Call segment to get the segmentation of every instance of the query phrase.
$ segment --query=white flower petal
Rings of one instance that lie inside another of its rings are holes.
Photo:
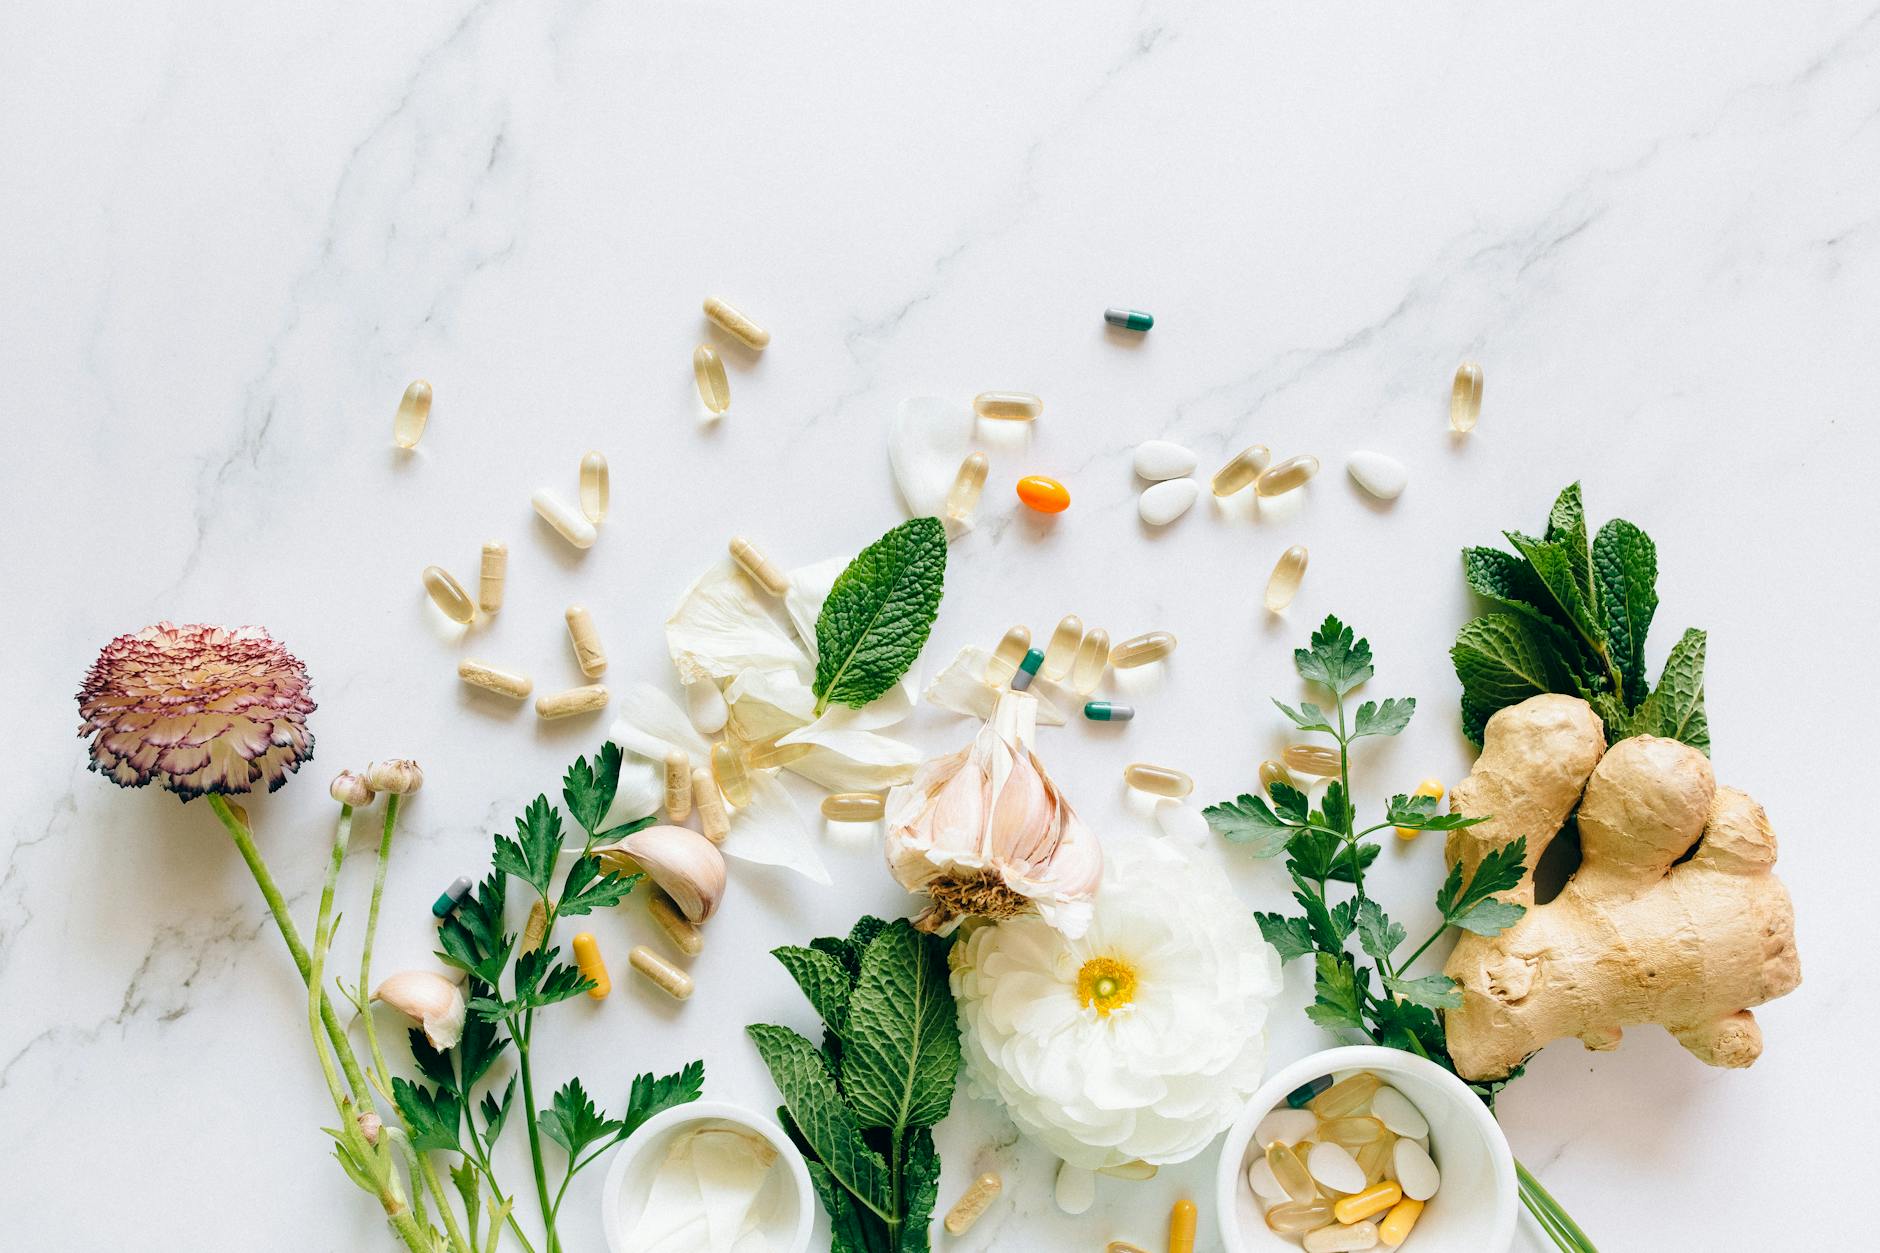
[[[902,401],[890,426],[889,459],[897,487],[911,517],[944,516],[946,498],[958,469],[970,450],[975,421],[971,411],[958,402],[944,397],[920,396]]]
[[[727,558],[702,575],[686,592],[665,625],[668,648],[683,683],[704,677],[733,678],[746,669],[795,669],[807,683],[813,676],[813,663],[797,639],[794,628],[775,599],[765,594]]]
[[[786,669],[751,669],[741,672],[725,690],[732,726],[738,737],[748,741],[757,741],[787,734],[799,729],[813,717],[815,700],[810,685],[797,670]]]
[[[608,736],[626,752],[661,761],[674,747],[685,751],[696,764],[702,764],[709,757],[709,746],[692,725],[688,716],[673,699],[651,684],[635,679],[616,685],[615,718]]]
[[[751,803],[734,811],[731,829],[721,849],[725,855],[754,863],[783,866],[823,885],[833,882],[815,847],[809,827],[784,788],[769,772],[758,770],[750,774]]]
[[[783,767],[832,791],[879,791],[911,780],[921,758],[920,750],[903,742],[870,731],[828,732],[811,752],[789,762]]]
[[[663,761],[654,761],[633,752],[624,752],[618,787],[612,804],[602,821],[600,830],[604,830],[654,814],[663,800],[664,768]]]
[[[999,689],[985,682],[983,676],[991,655],[986,649],[968,645],[937,675],[923,694],[929,703],[946,710],[982,719],[990,718],[997,703]],[[1040,725],[1065,725],[1065,715],[1038,690],[1039,684],[1035,679],[1032,690],[1038,698],[1036,719]]]
[[[783,599],[784,608],[805,651],[813,664],[817,656],[815,628],[824,602],[837,579],[849,564],[844,558],[832,558],[790,571],[787,576],[789,588]]]

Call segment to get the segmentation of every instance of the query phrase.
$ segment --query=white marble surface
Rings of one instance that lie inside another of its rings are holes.
[[[559,610],[576,597],[594,606],[619,674],[663,678],[658,625],[678,592],[736,528],[792,563],[852,552],[901,515],[885,471],[883,422],[905,395],[1024,387],[1048,398],[1030,448],[997,450],[981,530],[956,547],[933,657],[1072,610],[1118,634],[1171,628],[1182,649],[1127,728],[1052,731],[1043,750],[1087,818],[1116,840],[1145,830],[1117,785],[1130,758],[1182,765],[1208,800],[1240,790],[1282,735],[1265,697],[1293,691],[1286,650],[1330,610],[1372,637],[1385,691],[1422,697],[1417,724],[1362,763],[1362,796],[1467,768],[1445,649],[1469,612],[1455,550],[1540,518],[1556,488],[1582,477],[1595,516],[1627,515],[1658,538],[1665,566],[1654,663],[1686,623],[1707,626],[1717,773],[1767,804],[1799,911],[1805,987],[1762,1012],[1768,1054],[1748,1073],[1706,1070],[1653,1029],[1606,1056],[1556,1044],[1502,1103],[1510,1140],[1605,1249],[1823,1247],[1843,1230],[1840,1209],[1775,1203],[1817,1193],[1829,1163],[1872,1152],[1870,955],[1876,862],[1859,779],[1874,758],[1876,308],[1880,272],[1880,15],[1863,2],[1721,10],[1639,5],[1258,8],[1240,3],[826,4],[113,5],[14,0],[0,14],[0,410],[5,422],[6,823],[0,844],[0,1186],[10,1247],[332,1250],[388,1247],[369,1205],[331,1165],[295,981],[251,886],[204,806],[115,789],[83,770],[71,693],[103,640],[156,619],[266,623],[316,676],[318,760],[290,789],[252,806],[277,871],[310,914],[335,768],[408,752],[428,771],[391,876],[383,968],[425,955],[430,898],[601,732],[597,721],[544,725],[466,695],[451,672],[461,651],[517,659],[545,686],[575,682]],[[631,1071],[706,1058],[710,1095],[768,1108],[774,1095],[740,1027],[810,1017],[765,950],[905,906],[872,847],[828,845],[834,890],[741,866],[683,1010],[621,978],[611,1000],[557,1014],[543,1063],[618,1101]],[[1212,1204],[1211,1159],[1103,1190],[1084,1218],[1055,1213],[1049,1164],[991,1106],[962,1098],[941,1132],[947,1200],[981,1167],[1005,1170],[1007,1195],[960,1249],[1090,1249],[1118,1236],[1155,1248],[1176,1194]],[[1128,449],[1151,435],[1190,444],[1207,465],[1254,439],[1329,463],[1292,516],[1221,515],[1208,502],[1160,534],[1138,523]],[[776,331],[761,361],[732,350],[732,414],[703,423],[686,366],[706,293],[722,292]],[[416,577],[433,560],[467,574],[488,535],[511,541],[510,607],[466,644],[440,629]],[[612,456],[616,513],[596,548],[577,558],[529,514],[530,489],[565,484],[590,445]],[[1419,922],[1439,871],[1435,841],[1385,852],[1384,895]],[[1340,468],[1356,446],[1402,456],[1413,482],[1393,507],[1360,499]],[[1487,364],[1482,426],[1464,443],[1445,433],[1447,374],[1464,354]],[[1290,542],[1312,545],[1306,589],[1283,621],[1257,610],[1259,582]],[[397,394],[416,375],[437,385],[433,425],[415,458],[388,445]],[[1053,523],[1014,512],[1010,481],[1033,469],[1066,479],[1077,504]],[[1270,1038],[1276,1061],[1318,1046],[1297,967]],[[1280,868],[1215,851],[1250,906],[1284,901]],[[571,1248],[598,1248],[598,1170],[572,1193]],[[1145,340],[1105,333],[1099,312],[1121,302],[1158,315]],[[929,710],[909,734],[938,750],[967,729]],[[617,961],[640,916],[605,923]]]

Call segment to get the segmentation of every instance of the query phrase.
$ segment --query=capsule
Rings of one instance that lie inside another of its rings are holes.
[[[479,580],[478,606],[483,612],[492,614],[500,610],[504,595],[507,561],[507,547],[502,542],[491,540],[482,546]]]
[[[629,954],[629,963],[633,969],[648,979],[675,999],[682,1000],[689,998],[694,989],[694,982],[687,973],[651,949],[643,945],[634,947]]]
[[[527,675],[502,669],[484,662],[465,658],[458,663],[457,672],[462,681],[480,689],[517,700],[528,698],[532,690],[532,682]]]
[[[608,464],[603,454],[597,451],[588,451],[581,461],[579,475],[579,498],[582,512],[590,522],[597,526],[605,520],[610,503],[610,485]]]
[[[1472,431],[1477,425],[1481,406],[1483,383],[1483,373],[1480,364],[1466,361],[1459,365],[1454,377],[1450,401],[1449,422],[1453,431],[1465,434]],[[428,409],[428,387],[426,402]]]
[[[1261,472],[1255,483],[1255,493],[1262,498],[1278,496],[1293,490],[1309,481],[1319,471],[1319,460],[1310,454],[1294,457],[1271,466]]]
[[[1090,701],[1083,706],[1083,715],[1087,720],[1103,722],[1123,722],[1133,720],[1135,713],[1133,707],[1127,704],[1107,701]]]
[[[1046,679],[1055,680],[1063,678],[1070,670],[1084,636],[1083,624],[1078,616],[1071,614],[1063,617],[1057,625],[1044,650],[1041,672]]]
[[[422,575],[423,585],[433,604],[450,619],[461,624],[469,624],[475,617],[475,607],[469,596],[460,583],[450,574],[440,567],[432,565],[424,568]]]
[[[1403,1244],[1418,1220],[1426,1202],[1406,1197],[1393,1206],[1378,1227],[1379,1241],[1387,1247],[1395,1248]]]
[[[702,949],[702,938],[699,928],[683,916],[677,905],[662,891],[655,889],[648,897],[648,912],[668,939],[683,955],[696,956]]]
[[[1334,1215],[1338,1222],[1346,1224],[1355,1224],[1390,1209],[1402,1199],[1402,1190],[1395,1182],[1383,1181],[1366,1187],[1363,1191],[1339,1199],[1334,1205]]]
[[[748,347],[762,351],[772,339],[770,333],[720,298],[713,295],[703,302],[703,312],[712,323]]]
[[[1097,687],[1108,667],[1110,643],[1107,631],[1100,628],[1088,632],[1079,646],[1071,666],[1070,686],[1079,696],[1087,696]]]
[[[1364,1171],[1366,1185],[1371,1186],[1383,1181],[1391,1164],[1396,1136],[1388,1133],[1359,1147],[1355,1157],[1360,1169]]]
[[[1334,777],[1340,774],[1341,763],[1339,753],[1331,748],[1317,745],[1288,745],[1283,751],[1283,761],[1287,767],[1298,773],[1320,777]]]
[[[545,938],[547,930],[546,904],[539,897],[533,904],[527,918],[518,946],[518,955],[525,955],[540,949]]]
[[[1308,562],[1308,550],[1303,546],[1296,545],[1286,549],[1274,566],[1264,591],[1263,604],[1268,611],[1278,613],[1290,605],[1302,581]]]
[[[725,799],[735,806],[741,807],[750,804],[749,778],[744,762],[737,751],[728,740],[720,740],[712,746],[710,757],[712,777]]]
[[[1021,661],[1029,650],[1031,637],[1030,629],[1023,625],[1015,625],[1008,630],[990,655],[984,671],[984,680],[992,686],[1002,686],[1011,681]]]
[[[780,768],[807,756],[814,746],[806,743],[783,744],[778,741],[789,732],[783,732],[745,745],[741,751],[743,762],[747,770]]]
[[[1240,451],[1219,469],[1211,479],[1211,490],[1215,496],[1223,498],[1234,495],[1255,481],[1271,461],[1271,452],[1266,446],[1256,444]]]
[[[997,1173],[987,1172],[979,1176],[946,1214],[944,1221],[945,1230],[952,1235],[962,1235],[975,1224],[1002,1191],[1002,1179]]]
[[[427,425],[433,398],[431,384],[421,379],[411,383],[404,392],[395,414],[394,427],[394,442],[397,447],[405,449],[416,448]]]
[[[577,549],[586,549],[592,546],[597,537],[597,530],[586,517],[551,490],[544,488],[534,493],[531,502],[536,512],[565,540]]]
[[[1172,633],[1157,630],[1144,633],[1123,641],[1112,649],[1109,660],[1111,666],[1116,669],[1129,669],[1165,658],[1176,649],[1177,639]]]
[[[1342,1117],[1322,1118],[1316,1134],[1318,1139],[1337,1144],[1353,1150],[1387,1138],[1390,1134],[1381,1121],[1373,1117],[1361,1115],[1347,1115]],[[1340,1221],[1355,1221],[1347,1218]]]
[[[724,367],[718,353],[708,344],[699,344],[694,351],[692,361],[697,391],[703,404],[714,415],[724,414],[730,405],[730,391]]]
[[[1288,1107],[1295,1109],[1305,1108],[1317,1097],[1333,1086],[1334,1080],[1330,1074],[1320,1076],[1297,1087],[1286,1095],[1285,1102]]]
[[[550,720],[598,711],[606,707],[610,698],[609,690],[603,685],[596,684],[569,689],[561,692],[539,696],[534,704],[539,718]]]
[[[1440,801],[1445,792],[1442,782],[1434,777],[1424,779],[1415,789],[1413,796],[1434,798]],[[1420,834],[1420,828],[1398,826],[1394,828],[1396,834],[1400,839],[1409,840]]]
[[[1119,307],[1112,307],[1105,310],[1104,319],[1107,325],[1121,329],[1138,332],[1146,332],[1151,329],[1154,323],[1154,317],[1147,312]]]
[[[1296,1235],[1314,1231],[1334,1223],[1332,1201],[1324,1198],[1315,1198],[1305,1202],[1295,1202],[1272,1206],[1266,1210],[1265,1219],[1268,1228],[1277,1234]]]
[[[1382,1085],[1381,1078],[1368,1071],[1361,1071],[1336,1083],[1311,1100],[1310,1107],[1321,1120],[1339,1119],[1366,1109],[1372,1097]]]
[[[1036,648],[1028,650],[1019,664],[1011,682],[1011,687],[1015,690],[1023,691],[1029,688],[1043,661],[1044,655],[1043,651]]]
[[[828,794],[821,802],[821,811],[824,817],[832,821],[851,822],[871,822],[881,819],[885,811],[885,799],[882,794],[871,792],[845,792]]]
[[[670,822],[680,824],[688,817],[692,809],[691,770],[689,755],[683,749],[672,749],[664,759],[664,800]]]
[[[1380,1238],[1376,1224],[1365,1221],[1354,1225],[1325,1227],[1309,1232],[1305,1235],[1303,1246],[1307,1253],[1352,1253],[1375,1248]]]
[[[1108,1177],[1133,1181],[1144,1181],[1155,1178],[1160,1168],[1155,1164],[1139,1159],[1135,1159],[1114,1165],[1097,1168],[1097,1173]]]
[[[1193,789],[1193,781],[1188,775],[1177,769],[1145,763],[1133,763],[1125,767],[1123,777],[1128,785],[1142,791],[1165,797],[1178,798],[1187,796]]]
[[[693,802],[698,814],[702,833],[714,844],[722,844],[729,830],[729,819],[722,794],[710,770],[700,767],[692,771],[692,784]]]
[[[1169,1222],[1168,1253],[1193,1253],[1198,1216],[1197,1206],[1190,1198],[1180,1198],[1172,1206]]]
[[[1282,762],[1270,759],[1261,762],[1258,768],[1258,776],[1262,792],[1270,796],[1275,784],[1282,784],[1295,790],[1300,790],[1293,776]]]
[[[471,889],[473,880],[466,876],[460,876],[449,885],[433,904],[432,909],[434,917],[443,919],[456,909],[458,905]]]
[[[781,597],[787,593],[789,586],[787,576],[744,536],[733,536],[729,543],[729,551],[735,563],[766,592],[773,596]]]
[[[606,671],[607,662],[603,647],[589,611],[584,606],[574,605],[565,610],[565,620],[577,663],[585,676],[593,679]]]
[[[583,932],[576,935],[572,942],[573,954],[580,973],[595,984],[586,992],[589,997],[596,1000],[605,998],[611,990],[611,982],[595,938],[591,933]]]
[[[948,518],[957,521],[964,521],[970,518],[977,506],[988,474],[989,460],[983,452],[972,451],[963,459],[947,495],[945,509]]]
[[[1070,494],[1063,484],[1054,479],[1044,476],[1033,475],[1022,478],[1018,481],[1016,489],[1019,500],[1028,507],[1038,512],[1052,514],[1063,512],[1070,505]]]
[[[974,411],[979,418],[999,420],[1032,421],[1042,414],[1042,402],[1040,398],[1029,393],[993,391],[978,394],[973,401]]]
[[[1276,1181],[1294,1202],[1304,1203],[1314,1200],[1318,1195],[1318,1189],[1297,1146],[1276,1141],[1266,1149],[1265,1159]]]

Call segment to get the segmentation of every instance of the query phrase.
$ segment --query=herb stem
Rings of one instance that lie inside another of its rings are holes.
[[[1597,1253],[1597,1248],[1534,1175],[1517,1159],[1515,1165],[1521,1198],[1525,1206],[1559,1247],[1569,1253]]]

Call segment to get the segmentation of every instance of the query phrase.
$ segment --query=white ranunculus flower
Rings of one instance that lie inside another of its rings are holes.
[[[1068,939],[1039,916],[1024,916],[973,928],[952,949],[952,987],[958,1004],[967,1074],[973,1089],[1004,1104],[1020,1127],[1073,1165],[1094,1169],[1140,1160],[1163,1165],[1194,1157],[1237,1117],[1263,1077],[1267,1008],[1281,986],[1279,954],[1261,936],[1250,911],[1227,890],[1218,874],[1206,871],[1164,842],[1110,848],[1090,928],[1078,939]]]

